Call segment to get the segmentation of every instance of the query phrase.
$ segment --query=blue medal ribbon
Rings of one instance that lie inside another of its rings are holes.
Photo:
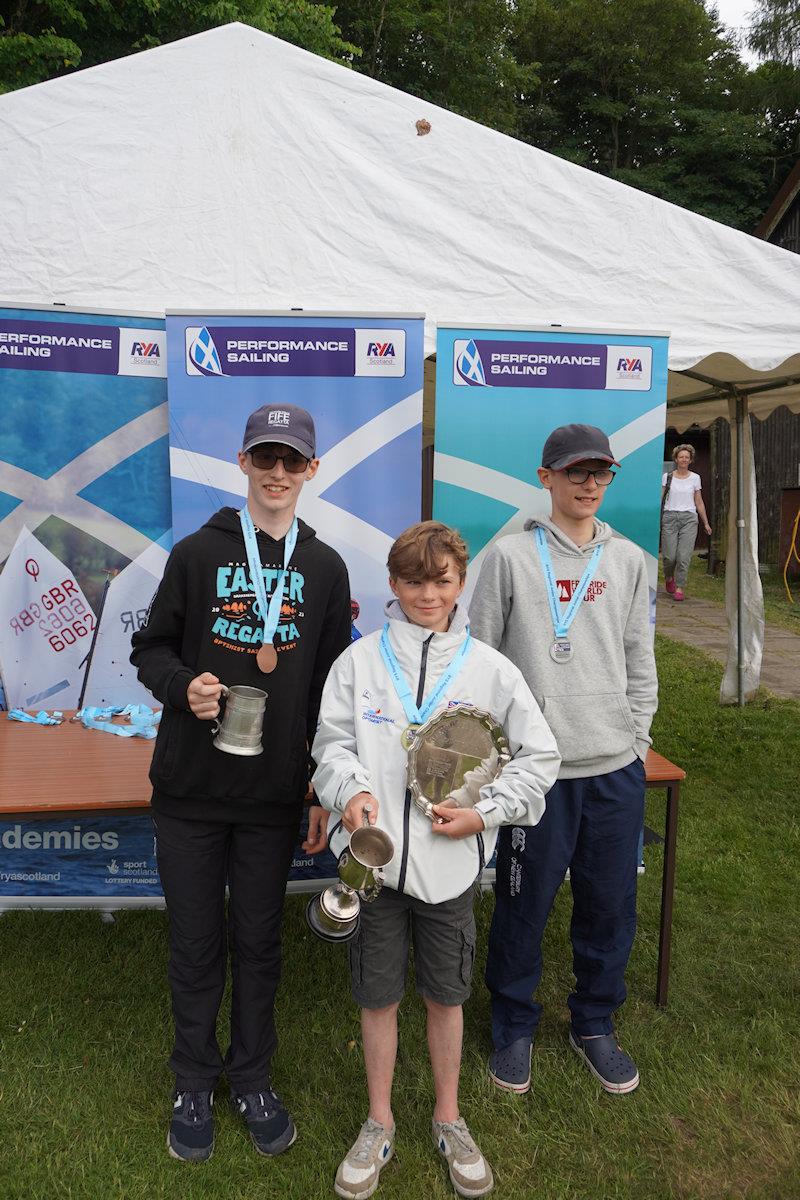
[[[44,726],[60,725],[63,720],[63,713],[58,710],[53,710],[52,716],[47,714],[46,710],[41,710],[35,715],[30,714],[19,708],[14,708],[9,711],[7,715],[7,719],[24,723],[33,723]]]
[[[298,522],[296,516],[285,537],[284,561],[283,567],[268,603],[263,570],[257,543],[256,530],[246,505],[240,512],[240,520],[253,587],[264,622],[263,641],[272,645],[279,621],[289,563],[297,542],[298,532]]]
[[[137,736],[152,740],[157,734],[157,726],[161,718],[161,711],[156,711],[145,705],[127,705],[129,706],[84,707],[75,714],[85,728],[98,730],[124,737]],[[122,725],[114,724],[111,717],[120,716],[127,718],[128,724]]]
[[[544,529],[539,525],[535,532],[535,539],[545,578],[554,634],[557,640],[566,638],[590,583],[596,571],[603,548],[602,543],[595,548],[567,607],[562,613],[559,607],[558,592],[551,558]]]
[[[384,625],[380,642],[380,653],[394,686],[395,690],[410,724],[419,725],[425,723],[460,671],[472,645],[472,638],[468,628],[464,641],[433,690],[418,708],[414,700],[411,689],[390,643],[389,634],[389,622]]]

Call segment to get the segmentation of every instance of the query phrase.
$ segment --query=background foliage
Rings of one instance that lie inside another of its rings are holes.
[[[749,68],[710,0],[343,0],[336,6],[303,0],[16,0],[0,4],[0,91],[7,91],[234,21],[242,21],[589,168],[736,227],[751,230],[800,154],[800,0],[755,0],[748,42],[761,61]]]

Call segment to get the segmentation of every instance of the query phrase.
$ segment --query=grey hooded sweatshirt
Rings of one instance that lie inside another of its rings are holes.
[[[554,734],[563,760],[558,778],[575,778],[610,773],[646,756],[651,721],[657,706],[657,682],[650,617],[649,591],[644,556],[639,546],[616,534],[608,524],[596,520],[593,540],[580,548],[549,519],[527,520],[524,533],[501,538],[491,549],[483,564],[469,608],[472,634],[505,654],[521,671]],[[559,607],[563,613],[596,545],[604,547],[594,576],[568,634],[575,653],[569,663],[555,663],[549,654],[554,635],[545,581],[533,530],[539,525],[545,530],[559,593]]]

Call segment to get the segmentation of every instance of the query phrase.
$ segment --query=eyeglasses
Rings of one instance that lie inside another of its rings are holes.
[[[259,445],[249,451],[254,466],[259,469],[273,469],[277,462],[281,461],[286,472],[291,473],[300,473],[306,470],[310,461],[298,451],[290,448],[286,449],[284,453],[279,453],[270,445]]]
[[[606,468],[593,470],[577,467],[570,467],[565,469],[565,473],[570,482],[576,484],[584,484],[592,475],[597,486],[602,487],[608,486],[614,479],[616,473]]]

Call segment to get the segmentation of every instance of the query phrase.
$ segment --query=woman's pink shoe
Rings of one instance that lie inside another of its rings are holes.
[[[684,594],[683,590],[679,588],[675,588],[673,598],[676,601],[684,601]]]
[[[671,594],[675,593],[676,589],[674,578],[667,578],[665,581],[665,587],[667,592]]]

